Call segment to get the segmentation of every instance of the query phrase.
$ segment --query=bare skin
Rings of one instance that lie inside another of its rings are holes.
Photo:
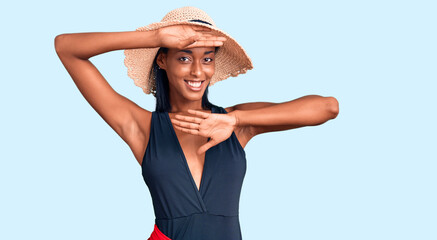
[[[149,140],[151,117],[151,111],[142,108],[130,100],[116,92],[91,62],[89,58],[110,51],[135,48],[158,47],[169,47],[168,53],[160,55],[157,60],[158,65],[167,72],[170,88],[170,101],[172,108],[169,114],[178,139],[185,155],[193,178],[199,188],[206,150],[226,139],[234,132],[243,148],[255,136],[262,133],[286,130],[301,127],[318,125],[336,117],[339,111],[338,101],[334,98],[310,95],[283,103],[261,102],[242,103],[225,108],[228,114],[214,114],[201,108],[201,98],[215,71],[215,59],[214,48],[222,46],[226,38],[215,36],[207,28],[184,25],[178,25],[159,29],[154,31],[140,32],[135,31],[123,32],[106,32],[62,34],[55,37],[55,49],[61,61],[84,97],[109,126],[128,144],[140,166]],[[184,80],[203,81],[201,91],[191,91]],[[212,139],[207,142],[208,136]]]

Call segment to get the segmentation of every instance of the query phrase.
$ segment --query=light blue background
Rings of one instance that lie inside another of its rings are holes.
[[[1,113],[0,190],[0,239],[88,240],[103,239],[145,240],[153,230],[154,217],[150,195],[141,175],[141,170],[128,146],[91,107],[80,93],[55,53],[54,38],[61,33],[129,31],[159,20],[169,11],[180,6],[193,5],[205,10],[220,27],[236,39],[252,58],[255,68],[244,75],[218,83],[210,88],[210,98],[213,103],[226,107],[245,102],[261,101],[284,102],[309,94],[336,97],[340,103],[340,113],[337,118],[322,125],[259,135],[252,139],[246,147],[248,167],[240,201],[240,220],[244,239],[354,240],[363,239],[437,239],[436,152],[436,97],[437,64],[436,1],[252,1],[46,1],[3,2],[1,9],[1,44],[2,50],[0,92]],[[148,110],[154,110],[155,104],[153,96],[144,94],[127,75],[122,51],[115,51],[90,58],[116,91]]]

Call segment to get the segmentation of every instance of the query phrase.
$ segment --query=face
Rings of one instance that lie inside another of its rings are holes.
[[[201,99],[207,86],[208,86],[215,70],[215,47],[198,47],[200,48],[181,49],[183,50],[175,49],[169,49],[167,53],[160,53],[157,59],[157,62],[160,68],[166,71],[169,82],[171,100],[178,100],[182,97],[188,100],[197,100]]]

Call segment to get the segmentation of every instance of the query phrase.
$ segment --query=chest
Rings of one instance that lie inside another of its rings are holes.
[[[234,134],[228,139],[212,147],[202,154],[196,152],[203,144],[207,143],[208,138],[185,133],[175,129],[166,115],[154,114],[151,126],[150,139],[142,166],[142,175],[150,191],[154,205],[155,215],[159,218],[173,218],[190,215],[200,212],[209,212],[224,216],[238,216],[239,197],[246,170],[246,161],[244,149],[239,145],[238,140]]]
[[[175,133],[177,138],[186,160],[189,169],[193,179],[196,185],[199,190],[205,163],[205,153],[198,154],[198,149],[203,145],[207,143],[208,138],[191,134],[185,133],[181,131],[175,130]]]
[[[197,152],[200,147],[207,143],[208,138],[183,132],[175,129],[170,120],[165,114],[155,114],[152,119],[150,138],[143,162],[142,168],[144,180],[153,191],[161,191],[180,194],[187,191],[196,190],[196,195],[201,192],[205,193],[213,189],[222,192],[238,190],[244,177],[246,166],[245,154],[235,135],[209,149],[206,153],[198,154]],[[235,186],[234,190],[231,186]]]

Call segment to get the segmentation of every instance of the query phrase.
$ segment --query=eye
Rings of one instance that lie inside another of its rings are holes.
[[[178,60],[182,62],[186,62],[190,61],[189,57],[179,57]]]
[[[215,59],[211,58],[205,58],[204,61],[208,63],[209,62],[211,62]]]

